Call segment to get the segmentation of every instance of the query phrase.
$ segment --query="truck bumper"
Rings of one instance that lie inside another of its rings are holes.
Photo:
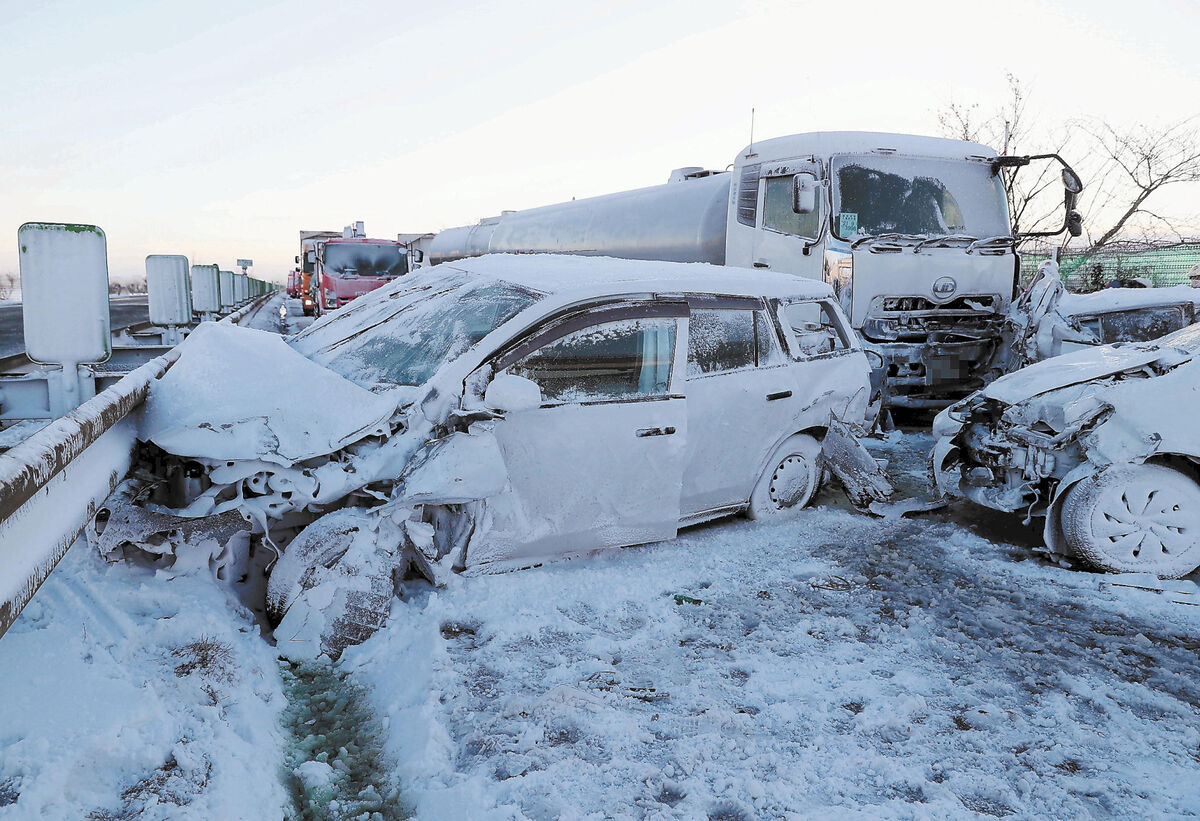
[[[864,348],[874,351],[883,358],[885,373],[884,406],[911,409],[941,409],[979,389],[984,385],[983,370],[994,349],[995,340],[986,339],[955,342],[925,343],[907,343],[899,342],[877,343],[864,340]]]

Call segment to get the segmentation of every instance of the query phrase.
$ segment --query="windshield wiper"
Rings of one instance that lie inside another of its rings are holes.
[[[947,235],[927,236],[915,245],[913,249],[913,253],[917,253],[922,248],[928,245],[939,244],[945,243],[949,244],[961,242],[974,243],[978,241],[978,237],[962,234]]]
[[[966,254],[970,254],[977,250],[992,247],[1004,245],[1013,245],[1017,241],[1015,237],[1010,235],[1000,235],[976,240],[971,243],[966,250]]]
[[[876,241],[881,241],[886,240],[890,241],[905,240],[921,240],[925,238],[923,235],[918,235],[895,232],[888,232],[880,234],[863,236],[852,242],[850,247],[853,250],[865,244],[872,244]]]

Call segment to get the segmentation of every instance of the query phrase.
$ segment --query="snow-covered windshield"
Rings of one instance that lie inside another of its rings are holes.
[[[290,343],[299,353],[360,385],[424,385],[442,365],[455,359],[493,330],[540,299],[542,295],[506,282],[468,280],[467,275],[447,276],[414,288],[378,291],[346,311],[330,315],[328,320],[293,338]]]
[[[894,155],[851,154],[834,157],[831,170],[835,181],[833,228],[836,235],[844,239],[893,233],[920,236],[966,235],[979,238],[1007,235],[1010,231],[1006,199],[1002,181],[985,162]]]
[[[392,277],[406,273],[408,269],[407,256],[404,248],[394,243],[370,243],[354,242],[342,243],[330,242],[323,245],[322,258],[324,270],[331,275],[344,276],[377,277]]]

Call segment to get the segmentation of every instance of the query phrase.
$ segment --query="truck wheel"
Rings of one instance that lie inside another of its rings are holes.
[[[821,445],[811,436],[804,434],[795,434],[783,442],[772,455],[751,494],[747,516],[753,520],[775,519],[793,516],[807,505],[816,492],[822,472],[820,461]]]
[[[1069,491],[1063,501],[1061,519],[1063,535],[1068,546],[1079,556],[1096,567],[1111,572],[1134,572],[1151,573],[1165,579],[1183,576],[1200,566],[1200,485],[1187,475],[1165,465],[1144,464],[1109,468],[1080,482]]]

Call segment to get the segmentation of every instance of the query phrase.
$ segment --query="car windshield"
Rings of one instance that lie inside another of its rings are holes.
[[[1010,234],[1005,192],[1000,176],[993,174],[987,162],[917,157],[900,155],[852,154],[835,157],[831,166],[835,181],[833,226],[835,234],[843,239],[894,233],[925,237],[956,235],[984,238]]]
[[[324,245],[322,251],[322,265],[327,274],[341,276],[382,277],[389,278],[406,273],[408,269],[406,249],[395,243],[329,242]]]
[[[419,386],[429,380],[442,365],[456,359],[486,335],[541,298],[539,293],[502,281],[469,281],[465,275],[453,276],[440,272],[437,280],[402,289],[394,285],[376,292],[345,311],[336,313],[290,340],[298,352],[364,387],[400,385]]]

